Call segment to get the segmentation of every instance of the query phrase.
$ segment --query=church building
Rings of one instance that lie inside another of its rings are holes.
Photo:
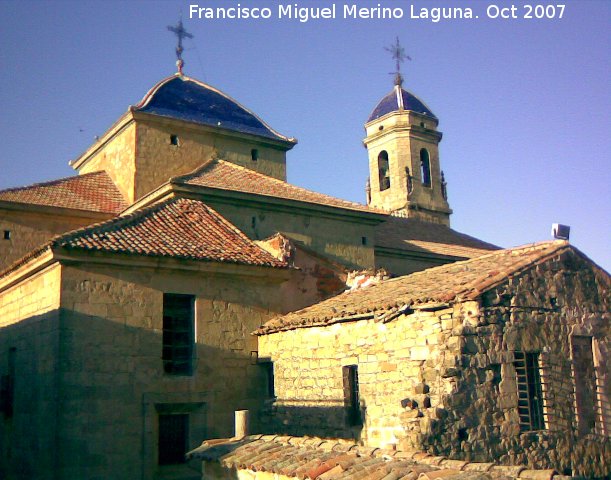
[[[179,42],[177,73],[158,82],[72,163],[76,176],[0,191],[0,374],[2,379],[0,413],[0,477],[10,479],[165,479],[202,478],[184,463],[185,454],[208,438],[232,436],[234,410],[250,409],[252,431],[265,429],[274,382],[273,351],[259,351],[260,336],[250,334],[269,320],[311,306],[360,285],[488,255],[498,247],[451,229],[447,190],[439,155],[439,120],[423,102],[403,88],[401,76],[373,110],[365,125],[369,168],[367,204],[351,202],[301,188],[286,182],[286,156],[298,141],[275,130],[254,113],[218,89],[184,74]]]

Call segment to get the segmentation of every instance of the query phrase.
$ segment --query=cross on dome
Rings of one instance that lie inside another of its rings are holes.
[[[176,65],[178,69],[178,73],[182,75],[183,71],[184,62],[182,58],[182,54],[184,50],[182,43],[183,38],[193,38],[193,35],[187,32],[183,25],[181,18],[176,26],[168,26],[167,29],[172,32],[176,35],[178,39],[178,43],[176,49],[175,48],[177,59]]]

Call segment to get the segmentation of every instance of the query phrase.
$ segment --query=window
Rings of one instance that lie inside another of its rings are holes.
[[[421,170],[421,179],[422,185],[427,187],[431,187],[431,178],[430,163],[430,159],[429,152],[424,148],[420,150]]]
[[[170,294],[163,294],[163,333],[162,337],[163,347],[162,356],[165,373],[175,375],[191,375],[192,371],[194,340],[194,296],[190,295]]]
[[[360,406],[358,374],[358,365],[349,365],[342,367],[344,403],[346,414],[346,422],[348,426],[355,426],[362,425]]]
[[[10,240],[11,238],[11,231],[9,230],[4,230],[3,235],[4,240]]]
[[[176,134],[172,134],[171,136],[170,134],[170,144],[174,146],[179,146],[179,139],[177,135]]]
[[[387,190],[390,186],[389,160],[388,153],[383,150],[378,156],[379,182],[379,190],[382,191]]]
[[[258,149],[252,149],[251,152],[251,160],[253,161],[257,161],[259,157],[259,154]]]
[[[158,461],[159,465],[168,465],[185,463],[185,457],[188,447],[188,438],[189,414],[159,414],[158,449]]]
[[[596,429],[596,418],[597,384],[592,345],[592,338],[588,336],[572,336],[571,348],[575,386],[575,397],[579,434],[595,433]]]
[[[543,408],[543,393],[539,361],[539,353],[525,353],[516,351],[514,365],[516,372],[516,379],[518,399],[518,411],[520,419],[520,426],[522,431],[540,430],[545,429],[544,413]]]
[[[5,418],[9,418],[13,416],[14,394],[16,348],[9,348],[8,357],[8,375],[3,375],[0,379],[1,382],[0,387],[0,409],[4,414]]]
[[[361,244],[364,246],[368,245],[367,244],[367,237],[363,236],[362,238],[361,236]]]
[[[269,361],[264,362],[260,363],[261,367],[263,368],[266,381],[267,389],[267,394],[268,398],[276,398],[275,392],[274,373],[274,369],[273,362]]]

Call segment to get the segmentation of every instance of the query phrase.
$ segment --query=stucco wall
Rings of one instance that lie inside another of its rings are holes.
[[[57,265],[40,272],[17,286],[0,292],[0,375],[9,375],[9,350],[14,349],[15,370],[13,412],[12,418],[0,413],[0,477],[10,479],[49,478],[50,472],[54,471],[56,456],[52,446],[56,444],[56,426],[58,393],[57,386],[57,361],[60,331],[59,316],[59,287],[61,279],[61,268]]]

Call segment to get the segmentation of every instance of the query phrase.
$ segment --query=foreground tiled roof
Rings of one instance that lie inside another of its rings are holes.
[[[421,452],[409,452],[360,447],[346,440],[326,440],[318,438],[252,435],[242,439],[210,440],[188,454],[188,458],[211,462],[218,462],[226,468],[259,472],[267,472],[293,479],[348,480],[430,480],[437,478],[467,480],[518,479],[559,480],[569,478],[560,476],[553,470],[530,470],[522,466],[498,466],[491,463],[479,463],[448,459],[441,456],[434,456]]]
[[[271,320],[257,330],[255,334],[264,334],[299,328],[333,324],[356,315],[364,315],[380,317],[407,307],[433,303],[445,303],[475,299],[485,291],[504,281],[509,277],[551,257],[573,248],[565,241],[555,241],[514,248],[500,250],[472,259],[444,265],[408,275],[381,282],[366,289],[347,292],[307,308]]]
[[[189,199],[173,198],[124,216],[115,218],[95,225],[79,229],[57,237],[19,260],[1,273],[0,277],[5,276],[32,258],[37,257],[48,250],[61,249],[124,254],[240,264],[256,266],[288,268],[286,263],[275,258],[252,241],[232,224],[203,202]]]
[[[238,132],[252,134],[292,144],[296,143],[294,139],[290,139],[275,131],[252,112],[222,92],[200,81],[181,75],[176,74],[163,80],[151,89],[139,104],[133,108],[137,110],[161,116],[173,118]]]
[[[465,234],[456,231],[446,226],[410,218],[405,218],[390,216],[387,221],[377,226],[375,232],[375,246],[419,253],[429,253],[470,259],[500,248]]]
[[[363,212],[388,213],[383,211],[371,208],[361,204],[340,199],[305,189],[226,161],[220,160],[211,160],[191,174],[174,178],[173,181],[187,184],[219,189],[236,191],[322,205],[336,207]]]
[[[94,172],[86,174],[56,180],[18,188],[13,188],[0,191],[0,200],[19,203],[84,210],[95,212],[119,214],[127,205],[117,188],[106,172]]]

